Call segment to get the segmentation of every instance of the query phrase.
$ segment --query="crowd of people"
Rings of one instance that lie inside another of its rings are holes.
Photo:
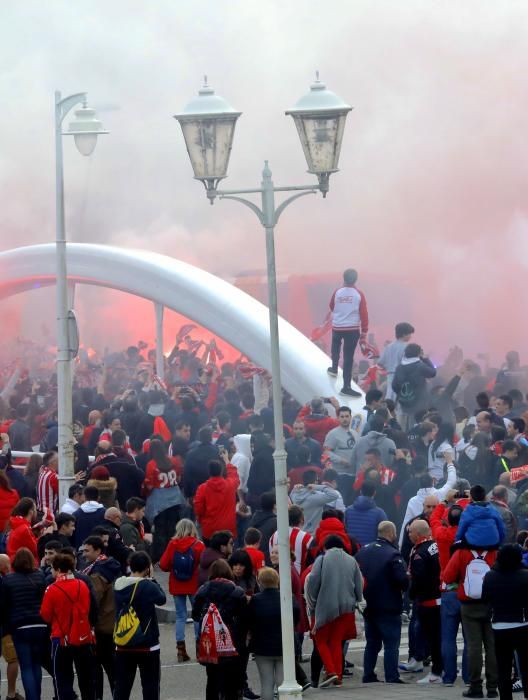
[[[42,668],[52,676],[57,700],[103,700],[106,682],[116,700],[129,699],[138,670],[144,698],[160,697],[160,637],[156,609],[172,598],[175,611],[175,660],[183,664],[196,657],[207,674],[207,700],[272,699],[283,678],[272,407],[267,373],[241,358],[234,364],[202,356],[188,333],[182,332],[166,361],[164,381],[155,375],[154,357],[139,344],[122,352],[81,359],[73,388],[75,480],[64,503],[59,503],[55,375],[34,345],[25,346],[26,363],[6,364],[0,386],[0,620],[9,698],[19,700],[18,674],[27,700],[41,700]],[[504,367],[493,369],[463,358],[455,347],[442,367],[435,368],[414,341],[412,324],[399,322],[393,340],[373,361],[381,370],[367,388],[363,409],[354,410],[332,398],[316,397],[304,407],[284,392],[283,407],[289,482],[289,514],[296,678],[302,689],[342,686],[354,671],[346,658],[348,642],[356,637],[359,620],[365,635],[363,683],[380,683],[378,656],[383,646],[384,682],[452,686],[461,675],[463,697],[509,699],[516,690],[528,693],[528,376],[516,352],[508,352]],[[359,310],[359,324],[368,323],[363,294],[347,294]],[[250,688],[246,667],[255,659],[261,688]],[[409,659],[400,659],[402,625],[409,626]],[[464,649],[459,669],[457,641],[461,627]],[[347,364],[345,390],[358,372]],[[336,341],[330,373],[336,372],[339,355]],[[350,329],[342,319],[339,347]],[[303,650],[311,652],[309,668],[303,665]],[[168,589],[160,584],[161,572],[168,572]],[[365,328],[352,329],[357,343]],[[186,622],[193,620],[192,645]],[[33,452],[29,458],[17,458],[18,452]]]

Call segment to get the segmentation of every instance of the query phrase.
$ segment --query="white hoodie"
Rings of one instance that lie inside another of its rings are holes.
[[[247,494],[247,482],[249,475],[252,455],[251,454],[250,440],[251,436],[248,434],[239,434],[234,436],[233,440],[236,448],[236,452],[231,459],[231,463],[236,467],[240,481],[239,490]]]

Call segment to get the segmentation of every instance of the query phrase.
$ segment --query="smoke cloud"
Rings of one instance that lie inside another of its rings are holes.
[[[225,277],[265,268],[264,237],[250,211],[227,201],[208,206],[200,183],[194,181],[178,124],[172,118],[197,91],[206,72],[213,87],[243,113],[239,121],[226,186],[257,186],[264,159],[269,159],[276,184],[302,184],[311,182],[292,121],[283,114],[308,88],[316,68],[329,87],[355,107],[348,119],[338,174],[332,176],[329,197],[307,197],[286,211],[276,231],[277,261],[281,274],[335,272],[337,282],[344,265],[359,269],[360,285],[371,299],[372,326],[385,336],[394,322],[407,319],[417,325],[417,340],[441,354],[457,343],[469,353],[490,352],[496,360],[526,339],[521,291],[528,260],[528,215],[525,195],[528,160],[525,125],[528,103],[524,66],[528,7],[523,0],[452,3],[423,0],[334,0],[328,3],[237,0],[227,3],[177,1],[108,0],[84,6],[64,0],[49,2],[5,0],[0,7],[1,75],[0,244],[2,249],[54,239],[54,188],[53,91],[59,88],[65,94],[85,90],[110,134],[101,138],[92,158],[84,158],[64,139],[68,240],[142,247],[183,259]],[[104,292],[79,291],[81,309],[94,304],[137,305]],[[139,333],[118,312],[111,331],[133,341]],[[10,319],[29,302],[28,295],[5,303]],[[81,329],[90,336],[92,325],[82,321]]]

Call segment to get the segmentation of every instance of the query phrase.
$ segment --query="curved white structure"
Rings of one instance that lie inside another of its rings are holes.
[[[213,275],[193,266],[161,254],[93,244],[69,243],[67,248],[68,278],[76,283],[97,285],[127,292],[163,305],[199,323],[240,350],[258,365],[270,370],[268,308],[241,290]],[[287,391],[301,403],[307,402],[314,396],[337,396],[340,402],[358,411],[362,406],[363,400],[339,396],[336,392],[336,380],[328,376],[326,371],[330,361],[327,355],[283,318],[279,322],[282,383]],[[0,298],[35,288],[35,281],[43,285],[54,284],[56,267],[54,243],[19,248],[0,253]]]

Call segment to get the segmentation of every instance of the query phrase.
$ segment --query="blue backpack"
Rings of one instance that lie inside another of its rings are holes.
[[[192,578],[194,570],[194,565],[195,559],[194,557],[193,544],[188,549],[183,552],[175,552],[173,558],[172,571],[176,579],[180,581],[188,581]]]

